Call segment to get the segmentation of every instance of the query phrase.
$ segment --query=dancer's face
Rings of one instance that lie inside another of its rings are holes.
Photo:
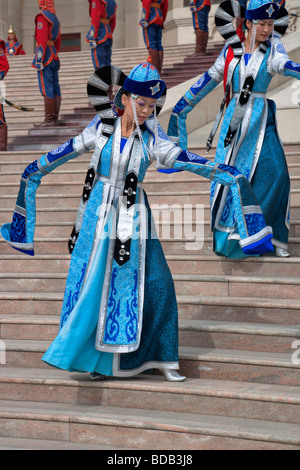
[[[255,42],[263,42],[267,40],[270,36],[272,33],[274,26],[274,20],[267,19],[265,20],[259,20],[257,26]],[[253,26],[253,23],[247,20],[246,24],[249,30],[249,34],[251,35]]]
[[[136,111],[138,120],[138,124],[141,125],[152,115],[155,107],[156,101],[155,99],[141,96],[134,96],[136,95],[126,96],[124,93],[122,96],[122,103],[124,106],[124,111],[128,118],[133,121],[134,119],[134,115],[132,107],[132,103],[131,100],[134,99],[136,107]]]

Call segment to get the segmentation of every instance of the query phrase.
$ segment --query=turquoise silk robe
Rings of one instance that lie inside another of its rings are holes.
[[[158,124],[158,134],[155,142],[154,118],[150,118],[142,128],[143,142],[134,131],[124,144],[121,134],[121,118],[116,119],[112,136],[104,136],[105,127],[97,115],[87,128],[78,136],[45,155],[27,167],[22,175],[19,194],[12,222],[1,227],[1,235],[13,248],[34,256],[35,202],[36,192],[43,176],[70,160],[89,150],[94,150],[73,233],[78,234],[71,238],[72,255],[67,279],[58,335],[44,356],[43,361],[52,366],[71,371],[99,372],[106,375],[123,377],[135,375],[147,369],[163,368],[178,369],[178,315],[174,284],[159,241],[156,235],[149,205],[142,184],[147,169],[155,161],[157,166],[190,171],[232,188],[243,250],[256,252],[270,251],[272,232],[266,224],[248,181],[232,167],[216,164],[190,152],[184,151],[173,143]],[[92,185],[87,184],[94,172],[96,176]]]
[[[290,217],[290,180],[285,156],[277,127],[274,102],[266,98],[266,92],[275,73],[300,79],[300,66],[290,60],[279,37],[274,37],[273,49],[268,42],[264,47],[256,49],[251,58],[245,53],[240,60],[234,59],[228,64],[226,84],[231,82],[231,99],[225,113],[216,150],[215,162],[223,163],[235,166],[250,182],[265,218],[267,225],[272,227],[273,234],[272,245],[287,249]],[[216,182],[211,183],[211,226],[213,234],[214,251],[219,255],[238,259],[247,256],[241,249],[234,208],[232,190],[221,186]],[[223,80],[226,67],[226,59],[229,49],[227,43],[214,65],[187,91],[174,108],[169,122],[168,135],[184,149],[187,145],[186,117],[188,113]]]

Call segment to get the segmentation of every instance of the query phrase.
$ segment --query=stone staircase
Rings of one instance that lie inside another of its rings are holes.
[[[34,112],[25,113],[6,106],[5,110],[8,127],[8,145],[10,150],[23,150],[46,149],[58,143],[64,142],[74,135],[78,134],[90,121],[95,115],[94,108],[90,106],[86,91],[86,85],[90,74],[94,71],[89,52],[79,52],[75,63],[73,53],[60,53],[61,66],[60,71],[60,81],[62,96],[62,105],[60,114],[59,127],[43,129],[37,129],[31,126],[44,120],[44,103],[39,91],[36,71],[31,67],[32,57],[28,55],[10,58],[10,70],[5,82],[6,88],[6,97],[14,103],[36,108]],[[209,44],[207,57],[195,58],[190,56],[194,51],[194,45],[166,46],[164,56],[164,66],[162,78],[166,80],[168,88],[200,74],[209,68],[214,62],[222,47],[222,43]],[[113,50],[112,64],[119,66],[126,74],[137,64],[147,60],[148,54],[145,48],[118,50]]]
[[[240,261],[232,261],[216,257],[212,251],[209,224],[209,182],[186,172],[170,175],[158,174],[154,168],[149,169],[144,185],[157,223],[157,227],[175,283],[179,307],[180,372],[188,377],[185,383],[167,383],[160,375],[144,374],[131,379],[91,382],[87,374],[78,374],[52,369],[40,361],[42,356],[57,334],[65,281],[70,259],[67,248],[67,241],[73,226],[90,155],[82,156],[45,177],[38,191],[37,206],[36,256],[31,258],[13,251],[0,239],[0,449],[133,449],[164,450],[231,449],[300,450],[299,388],[300,338],[299,318],[300,314],[300,144],[285,146],[292,184],[290,259],[280,259],[270,256]],[[51,141],[45,142],[47,135],[37,134],[35,142],[26,142],[28,129],[40,111],[32,112],[31,123],[13,122],[13,111],[8,109],[11,145],[16,138],[23,139],[24,147],[0,154],[0,225],[10,222],[23,169],[46,150],[69,138],[70,120],[77,118],[76,134],[84,123],[74,112],[73,94],[77,93],[76,74],[72,72],[72,84],[67,81],[64,113],[70,115],[65,122],[68,135],[59,134],[63,127],[64,117],[59,128],[55,129]],[[18,96],[32,104],[36,98],[28,84],[27,96],[24,89]],[[86,110],[88,101],[83,98],[76,106]],[[204,149],[195,146],[191,150],[204,155]],[[168,220],[169,208],[172,212],[170,234]],[[180,221],[183,216],[185,223],[183,233]],[[197,234],[198,242],[192,239]]]
[[[144,186],[156,216],[165,202],[174,208],[179,198],[182,204],[204,204],[204,240],[202,249],[195,250],[194,243],[178,236],[178,225],[174,219],[170,239],[164,236],[166,219],[164,215],[158,226],[166,256],[174,277],[178,297],[180,321],[180,371],[188,377],[186,382],[178,384],[167,383],[161,376],[145,375],[125,380],[109,380],[102,383],[92,383],[86,374],[72,374],[52,369],[41,362],[41,357],[57,334],[64,287],[69,261],[66,242],[72,228],[86,170],[88,155],[71,162],[47,177],[42,183],[37,200],[36,255],[33,259],[14,252],[0,240],[0,333],[6,349],[6,364],[0,367],[0,437],[0,447],[37,448],[76,447],[148,449],[300,449],[299,402],[299,338],[299,310],[300,259],[299,255],[300,209],[297,199],[292,197],[291,259],[277,259],[271,256],[237,262],[217,258],[212,252],[209,230],[209,183],[190,174],[165,175],[149,170]],[[30,153],[10,152],[0,156],[0,224],[10,221],[17,193],[20,171],[40,153],[34,151]],[[300,146],[287,146],[286,151],[292,178],[293,192],[299,181],[299,166]]]

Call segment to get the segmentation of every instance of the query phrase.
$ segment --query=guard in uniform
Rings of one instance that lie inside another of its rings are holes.
[[[18,40],[16,36],[16,34],[12,27],[11,25],[8,31],[8,42],[6,42],[6,54],[9,56],[21,55],[25,55],[25,51],[23,50],[23,46]]]
[[[44,98],[45,110],[45,121],[37,126],[40,127],[56,126],[57,124],[61,101],[61,94],[58,74],[60,66],[58,55],[61,43],[60,24],[57,17],[53,0],[39,0],[39,5],[41,12],[36,16],[35,20],[36,30],[35,28],[36,49],[36,53],[33,61],[32,66],[37,69],[40,92]]]
[[[190,0],[190,9],[192,13],[193,24],[196,36],[196,40],[195,55],[206,55],[206,51],[207,47],[209,31],[208,24],[208,18],[209,12],[211,8],[210,0]]]
[[[7,126],[4,114],[3,103],[0,103],[0,151],[6,151],[7,149]],[[5,77],[9,69],[9,64],[6,55],[6,47],[5,42],[4,40],[0,40],[0,81],[2,81]],[[1,92],[1,96],[3,92],[3,90],[2,89]]]
[[[139,24],[143,29],[143,34],[145,43],[151,57],[151,61],[158,71],[160,75],[162,71],[163,61],[162,31],[165,22],[168,10],[168,0],[157,0],[157,2],[153,2],[150,0],[141,0],[143,8],[142,11],[142,17]]]
[[[112,53],[113,35],[116,24],[116,15],[117,5],[115,0],[89,0],[89,12],[91,19],[91,27],[86,37],[86,41],[90,44],[92,59],[95,70],[102,66],[110,66]]]

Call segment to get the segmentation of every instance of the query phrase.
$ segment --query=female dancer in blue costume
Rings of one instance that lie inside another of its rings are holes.
[[[209,151],[226,103],[228,104],[225,114],[216,151],[215,161],[235,166],[250,181],[267,223],[273,230],[273,242],[276,256],[287,257],[288,253],[290,182],[284,151],[277,131],[274,102],[266,99],[266,93],[271,80],[275,73],[300,79],[300,65],[290,61],[279,36],[285,32],[289,18],[285,9],[267,0],[251,0],[246,11],[234,0],[229,0],[222,3],[217,9],[215,19],[218,30],[227,42],[216,62],[190,89],[179,101],[174,108],[169,122],[168,135],[184,149],[187,144],[186,116],[195,106],[223,80],[224,82],[225,96],[207,144]],[[246,257],[240,248],[231,190],[213,182],[211,187],[211,223],[213,234],[214,251],[219,255],[235,259]],[[241,42],[242,34],[235,31],[232,21],[234,17],[246,18],[244,23],[249,32],[245,41]],[[233,95],[230,101],[230,88]]]
[[[5,224],[1,229],[2,236],[13,248],[34,256],[35,196],[42,177],[62,164],[94,148],[94,152],[87,174],[77,218],[69,243],[69,249],[72,254],[61,315],[60,329],[56,338],[44,356],[43,361],[52,366],[70,371],[91,372],[91,378],[100,379],[108,376],[129,377],[150,369],[159,369],[168,381],[185,380],[178,373],[178,313],[173,281],[159,241],[156,236],[149,206],[142,184],[146,171],[152,162],[164,167],[190,171],[232,188],[242,245],[245,252],[258,253],[272,251],[271,230],[266,225],[249,182],[233,167],[213,163],[195,154],[181,149],[170,140],[159,124],[157,117],[165,97],[165,84],[152,64],[146,63],[135,67],[127,78],[117,67],[104,66],[91,75],[88,85],[88,95],[98,114],[82,133],[29,165],[23,174],[17,203],[11,224]],[[115,98],[115,105],[124,113],[117,117],[110,105],[109,88],[115,85],[121,86]]]

